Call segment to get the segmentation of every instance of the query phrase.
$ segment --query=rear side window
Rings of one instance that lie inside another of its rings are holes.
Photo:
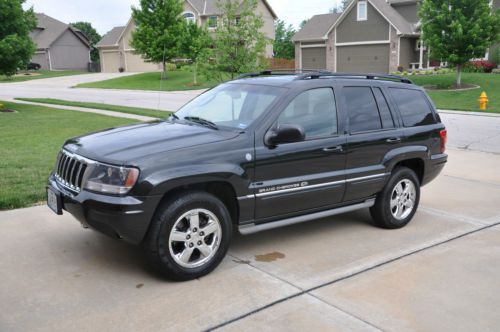
[[[282,113],[278,120],[278,124],[292,124],[301,125],[305,132],[307,139],[329,136],[337,134],[337,115],[333,90],[330,88],[319,88],[304,92],[297,96]]]
[[[377,102],[383,127],[385,129],[394,128],[394,121],[387,102],[380,88],[373,88],[373,92]]]
[[[403,121],[404,127],[422,126],[436,123],[436,121],[431,108],[427,102],[423,92],[415,90],[396,88],[391,88],[390,91],[400,111]]]
[[[347,109],[349,116],[350,132],[355,133],[378,130],[382,129],[382,123],[374,96],[370,87],[343,87],[343,93],[347,107]]]

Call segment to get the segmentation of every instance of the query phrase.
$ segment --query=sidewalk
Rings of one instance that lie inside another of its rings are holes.
[[[96,109],[79,107],[58,105],[54,105],[50,104],[42,103],[31,102],[18,100],[11,98],[4,101],[22,104],[39,105],[37,106],[49,107],[66,110],[79,111],[77,112],[94,113],[114,117],[124,118],[137,120],[146,122],[150,121],[159,120],[156,118],[127,113],[118,112]]]

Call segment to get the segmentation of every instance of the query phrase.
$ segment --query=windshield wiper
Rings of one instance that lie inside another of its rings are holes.
[[[199,117],[189,116],[185,116],[184,119],[191,122],[197,123],[215,130],[219,130],[218,126],[214,123],[208,120]]]

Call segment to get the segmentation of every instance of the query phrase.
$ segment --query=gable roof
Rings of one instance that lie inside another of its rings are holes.
[[[185,0],[193,6],[199,15],[203,16],[216,15],[220,15],[221,12],[218,6],[218,0]],[[263,2],[270,12],[272,16],[276,19],[278,18],[276,14],[270,5],[267,0],[259,0]],[[239,1],[242,3],[242,0]]]
[[[316,15],[311,18],[304,26],[301,30],[296,33],[292,39],[295,42],[300,41],[315,40],[319,40],[326,39],[330,28],[334,25],[341,15],[340,13],[330,13],[328,14]]]
[[[46,49],[50,47],[65,31],[69,29],[73,33],[85,44],[89,47],[90,43],[86,36],[79,30],[69,25],[59,21],[42,13],[36,13],[35,15],[37,19],[37,27],[30,34],[30,36],[37,45],[37,49]]]
[[[117,45],[122,34],[126,27],[127,26],[118,26],[120,27],[115,27],[104,35],[102,39],[96,44],[96,47],[113,46]]]
[[[385,0],[366,0],[397,30],[397,34],[406,35],[419,35],[418,28],[416,24],[409,22],[393,7]],[[340,24],[342,21],[352,9],[356,7],[357,1],[351,1],[346,10],[342,13],[340,18],[336,21],[335,25],[331,27],[329,32],[336,26]],[[399,0],[391,0],[397,2]]]

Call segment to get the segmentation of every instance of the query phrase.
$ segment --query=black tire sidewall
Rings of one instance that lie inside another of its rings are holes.
[[[377,198],[375,209],[378,210],[376,213],[379,224],[384,227],[393,229],[397,228],[401,228],[407,225],[413,218],[418,209],[420,198],[420,182],[414,171],[405,167],[399,167],[394,170],[392,175],[384,189]],[[416,191],[416,196],[413,209],[409,216],[401,220],[396,219],[392,214],[390,204],[393,191],[399,182],[406,179],[409,180],[414,184]]]
[[[218,266],[225,256],[229,247],[231,241],[232,231],[232,224],[230,215],[227,209],[221,201],[214,196],[210,194],[202,192],[190,192],[162,206],[151,230],[151,235],[149,241],[149,249],[155,257],[154,267],[162,274],[166,276],[170,279],[179,280],[189,280],[201,277],[211,272]],[[220,244],[216,254],[208,263],[196,268],[186,268],[178,265],[170,254],[168,241],[170,233],[177,219],[185,213],[194,209],[205,209],[213,213],[219,220],[221,228],[221,235]]]

